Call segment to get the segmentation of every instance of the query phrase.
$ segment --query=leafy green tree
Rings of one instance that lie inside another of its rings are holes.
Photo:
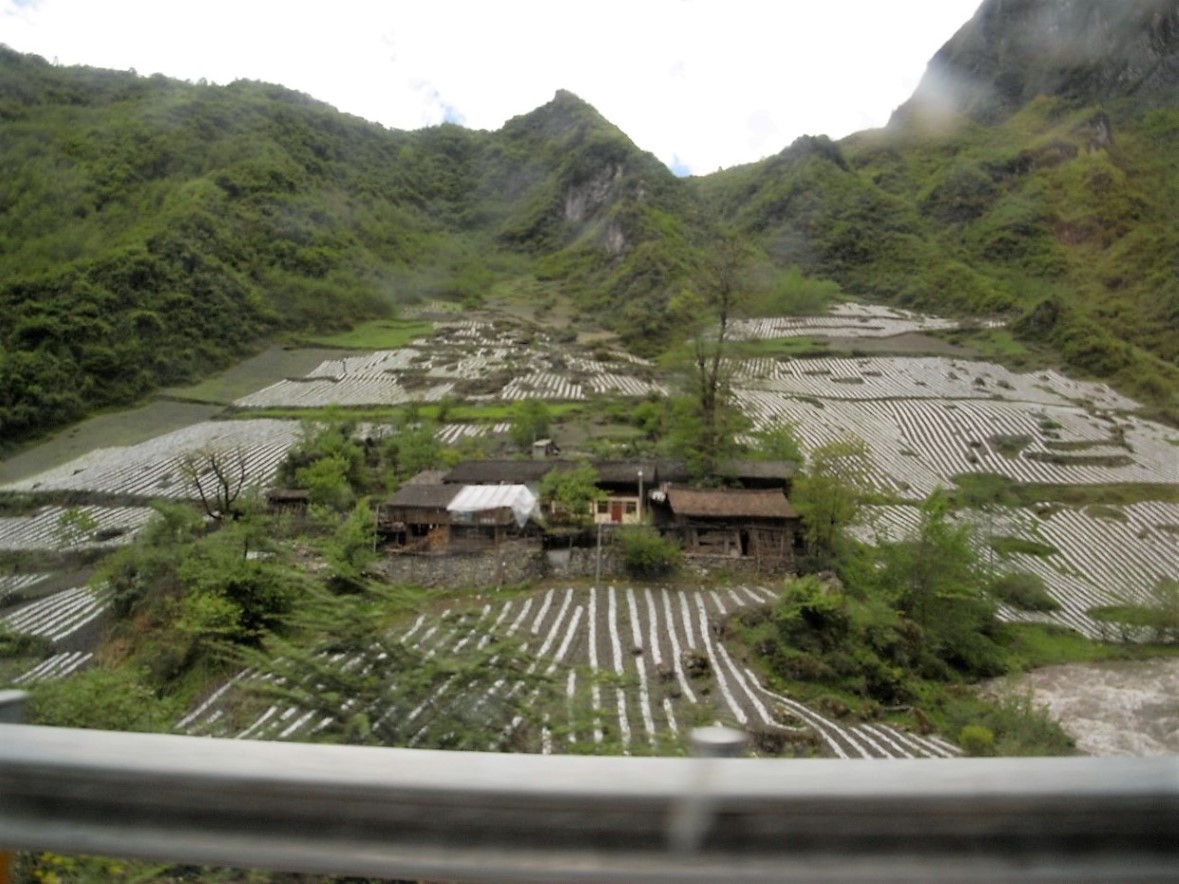
[[[443,454],[445,447],[437,437],[437,425],[429,421],[411,423],[407,421],[397,432],[386,437],[381,446],[381,453],[386,466],[392,473],[394,482],[403,481],[424,470],[439,468],[443,463]]]
[[[55,526],[55,534],[59,544],[72,550],[77,550],[94,532],[98,526],[98,522],[92,513],[75,506],[64,511],[58,519]]]
[[[867,491],[872,465],[870,450],[863,440],[850,437],[826,443],[812,450],[807,470],[799,475],[794,484],[792,502],[802,519],[803,531],[809,554],[815,566],[830,567],[848,547],[847,529],[857,523]]]
[[[592,521],[593,506],[597,501],[606,499],[607,495],[597,485],[599,478],[598,472],[589,462],[583,461],[571,469],[551,471],[542,478],[539,487],[540,498],[553,504],[552,522],[584,526]]]
[[[755,458],[760,460],[783,461],[790,462],[801,468],[805,459],[795,426],[788,422],[781,422],[763,429],[752,434],[756,441],[750,453]]]
[[[537,440],[548,436],[551,422],[551,411],[543,400],[527,397],[514,403],[510,412],[511,425],[509,435],[513,442],[521,448],[528,448]]]
[[[388,627],[388,612],[400,604],[392,591],[371,588],[359,594],[340,596],[311,592],[293,624],[297,634],[317,636],[314,641],[294,641],[273,635],[262,649],[241,649],[240,660],[272,678],[254,681],[250,689],[271,702],[288,703],[316,714],[326,725],[315,738],[327,742],[448,749],[487,750],[490,733],[498,733],[506,749],[528,735],[554,697],[554,685],[536,671],[535,661],[523,655],[517,645],[501,639],[455,642],[466,649],[461,655],[434,654],[399,640]],[[478,637],[476,621],[463,619],[451,624],[459,636],[471,630],[471,638]]]
[[[355,494],[349,481],[350,463],[346,458],[338,455],[326,455],[295,471],[295,481],[298,486],[308,491],[310,502],[317,505],[326,506],[338,511],[346,510],[354,500]]]
[[[363,588],[365,571],[378,558],[375,548],[375,532],[374,513],[365,500],[361,500],[337,529],[325,547],[325,556],[332,570],[328,586],[337,591],[356,591]]]
[[[994,675],[1003,672],[1006,664],[1002,651],[993,640],[998,628],[994,615],[994,605],[986,594],[986,574],[980,563],[970,524],[952,522],[946,495],[936,491],[922,504],[919,525],[910,538],[880,545],[876,581],[902,614],[921,627],[926,655],[943,662],[960,671],[974,675]]]

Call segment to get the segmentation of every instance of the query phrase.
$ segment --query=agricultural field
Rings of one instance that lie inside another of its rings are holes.
[[[83,586],[56,593],[22,606],[0,618],[0,627],[13,633],[42,637],[56,644],[67,641],[103,615],[110,601],[111,593],[108,588]]]
[[[807,449],[850,435],[869,441],[876,470],[871,480],[877,489],[906,498],[921,499],[939,486],[951,488],[955,475],[992,472],[1020,482],[1054,484],[1179,483],[1179,463],[1174,442],[1178,432],[1121,410],[1135,405],[1099,385],[1087,385],[1039,372],[1036,383],[985,364],[975,364],[976,378],[985,371],[1005,384],[998,395],[980,398],[973,382],[961,387],[961,364],[947,359],[892,359],[818,360],[815,367],[794,366],[802,377],[751,377],[738,380],[737,400],[759,429],[785,422],[793,425]],[[930,380],[936,373],[931,365],[939,365],[947,383],[931,391]],[[891,377],[891,384],[877,384],[877,375]]]
[[[1034,510],[1010,507],[961,511],[956,518],[969,522],[980,545],[985,565],[998,574],[1025,572],[1037,575],[1060,608],[1054,611],[1031,612],[1004,605],[1000,608],[1001,620],[1056,623],[1095,639],[1120,639],[1109,623],[1094,619],[1088,612],[1093,608],[1130,603],[1147,603],[1149,590],[1161,580],[1179,578],[1179,504],[1144,502],[1122,506],[1101,505],[1085,508],[1045,507]],[[917,528],[920,513],[915,506],[869,506],[857,533],[863,540],[896,539]]]
[[[640,586],[549,589],[506,600],[419,616],[396,634],[398,641],[428,656],[452,657],[485,646],[494,636],[519,641],[531,660],[526,675],[541,674],[558,686],[565,699],[545,713],[545,723],[532,734],[516,734],[521,721],[509,719],[486,748],[564,754],[672,754],[683,752],[689,729],[719,721],[749,730],[760,754],[795,754],[847,758],[949,757],[960,750],[936,735],[923,735],[893,723],[844,723],[767,688],[740,655],[726,647],[725,620],[772,601],[775,591],[762,587],[739,585],[715,590]],[[250,689],[251,685],[291,690],[271,673],[250,668],[218,687],[177,723],[177,730],[186,734],[256,739],[305,740],[340,723],[339,719],[362,712],[377,723],[385,709],[342,709],[337,717],[291,703],[269,703]],[[408,746],[431,744],[431,716],[427,710],[446,695],[449,704],[495,712],[504,698],[526,689],[523,681],[499,680],[471,695],[450,679],[408,715]],[[331,681],[330,667],[381,676],[381,654],[329,654],[309,679]]]
[[[756,340],[818,335],[836,337],[867,338],[889,337],[909,333],[957,329],[961,326],[957,321],[919,314],[882,305],[844,303],[835,305],[824,315],[780,317],[739,320],[731,324],[733,338],[739,340]],[[994,327],[1000,323],[985,323]]]
[[[758,430],[789,422],[806,450],[849,436],[868,442],[872,468],[868,479],[874,490],[908,505],[869,507],[859,536],[900,538],[918,526],[917,503],[938,488],[953,489],[961,477],[979,473],[1026,485],[1085,489],[1132,488],[1148,499],[1154,487],[1162,499],[1069,506],[1047,502],[1028,507],[962,511],[958,516],[973,523],[984,556],[999,573],[1023,571],[1038,575],[1061,608],[1048,613],[1001,608],[1003,618],[1058,623],[1093,638],[1110,638],[1110,625],[1090,617],[1091,608],[1141,601],[1161,578],[1179,578],[1179,508],[1165,491],[1179,486],[1179,431],[1138,417],[1139,405],[1103,384],[1077,381],[1050,370],[1019,373],[988,362],[938,357],[890,357],[745,360],[731,365],[737,399]],[[995,537],[1029,541],[999,555],[989,548]],[[1018,551],[1023,546],[1039,554]]]
[[[83,506],[71,509],[59,506],[45,506],[26,516],[0,517],[0,552],[59,550],[74,551],[113,547],[129,543],[154,514],[148,507]],[[84,520],[84,531],[69,520],[72,514]],[[5,594],[0,587],[0,599]]]
[[[48,578],[48,574],[30,573],[28,574],[18,574],[0,575],[0,607],[5,606],[8,599],[36,586]]]
[[[471,401],[509,401],[527,398],[575,401],[594,395],[641,397],[651,392],[666,393],[666,388],[654,380],[650,364],[622,352],[597,347],[592,353],[570,352],[572,345],[558,342],[546,332],[507,321],[466,320],[439,324],[432,338],[414,340],[404,348],[326,359],[304,377],[285,379],[236,400],[239,408],[318,408],[332,406],[397,405],[413,402],[437,402],[447,397]]]
[[[727,641],[725,619],[771,602],[774,589],[737,584],[716,590],[637,586],[552,589],[421,616],[394,634],[405,646],[432,657],[456,656],[503,637],[519,642],[530,660],[527,674],[558,683],[565,700],[547,711],[547,724],[533,732],[508,719],[487,748],[563,753],[673,754],[683,751],[690,727],[719,721],[748,729],[759,753],[862,757],[939,757],[958,753],[950,743],[897,722],[848,723],[771,690]],[[1140,418],[1138,405],[1104,385],[1072,380],[1052,370],[1018,373],[988,362],[938,356],[765,358],[730,361],[737,399],[757,430],[792,423],[805,452],[847,435],[865,439],[871,448],[873,488],[895,503],[870,508],[861,537],[900,536],[917,523],[916,503],[939,487],[952,488],[962,475],[984,474],[1042,486],[1163,488],[1179,485],[1179,432]],[[571,403],[594,397],[638,397],[669,392],[655,365],[602,344],[582,349],[515,320],[438,321],[435,335],[392,349],[315,351],[315,365],[297,378],[282,378],[236,397],[237,420],[203,420],[133,444],[97,448],[61,465],[6,483],[0,491],[28,495],[84,494],[101,501],[78,508],[96,524],[82,536],[68,535],[61,524],[66,508],[48,502],[26,515],[0,518],[0,552],[111,546],[128,541],[150,518],[149,499],[194,499],[185,459],[203,451],[232,452],[253,487],[265,487],[302,430],[298,421],[249,418],[253,408],[308,409],[453,401],[489,411],[476,423],[442,422],[437,438],[450,445],[472,436],[503,435],[511,428],[496,404],[530,397]],[[1061,624],[1092,638],[1115,637],[1089,610],[1141,599],[1160,578],[1179,578],[1179,504],[1147,494],[1141,499],[1069,506],[1056,503],[958,512],[975,527],[984,556],[995,571],[1035,573],[1061,608],[1039,613],[1003,606],[1001,617]],[[284,685],[278,672],[255,667],[216,687],[176,725],[180,732],[257,739],[311,740],[357,709],[332,714],[261,696],[256,688],[315,690],[316,684]],[[72,588],[4,612],[0,627],[50,639],[57,653],[18,674],[21,685],[61,678],[90,664],[87,627],[101,617],[110,596],[104,589]],[[952,328],[955,323],[884,308],[844,304],[828,316],[760,320],[736,327],[750,341],[812,335],[853,340]],[[409,745],[435,744],[430,706],[437,701],[464,704],[494,723],[506,700],[534,688],[503,678],[477,696],[448,681],[431,701],[410,711]],[[397,676],[377,654],[325,655],[324,668]],[[37,584],[42,575],[0,576],[0,602]],[[246,390],[237,376],[220,384],[217,395]],[[364,710],[376,722],[384,712]]]
[[[184,475],[185,458],[211,449],[241,457],[248,485],[264,488],[291,446],[299,440],[301,430],[297,421],[259,420],[201,422],[129,447],[96,449],[81,457],[43,473],[0,487],[0,491],[31,493],[74,491],[123,498],[150,499],[193,499],[197,496],[194,486]]]
[[[13,680],[13,684],[22,687],[27,687],[37,683],[60,679],[82,670],[92,661],[94,656],[92,652],[84,651],[66,651],[49,657],[33,668]]]

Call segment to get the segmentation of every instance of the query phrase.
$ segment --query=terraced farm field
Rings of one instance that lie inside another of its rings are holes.
[[[870,337],[887,337],[913,332],[954,329],[960,327],[957,321],[919,314],[881,305],[846,303],[835,305],[826,315],[767,318],[737,321],[731,325],[735,339],[768,339],[812,335],[861,338]]]
[[[79,491],[113,496],[152,499],[194,499],[197,491],[185,480],[183,465],[185,457],[207,450],[227,452],[243,458],[248,484],[265,487],[289,449],[300,437],[299,422],[274,420],[251,420],[247,421],[205,421],[130,447],[97,449],[55,469],[0,487],[0,491],[35,493],[40,492]]]
[[[773,378],[751,372],[738,382],[737,399],[758,428],[791,422],[807,449],[850,435],[869,441],[876,469],[873,481],[878,489],[913,499],[925,497],[939,485],[949,488],[955,474],[993,472],[1021,482],[1056,484],[1179,483],[1179,460],[1174,442],[1179,432],[1119,410],[1138,406],[1099,385],[1088,385],[1045,373],[1020,377],[984,363],[974,364],[975,377],[991,377],[992,384],[963,383],[966,367],[949,359],[794,360]],[[935,389],[931,379],[940,375],[948,380]]]
[[[128,544],[155,513],[148,507],[132,507],[83,506],[76,508],[77,512],[93,521],[93,527],[83,535],[74,536],[67,525],[61,523],[70,511],[62,506],[46,506],[27,516],[0,517],[0,552],[66,549],[90,549]],[[0,587],[0,598],[5,594]]]
[[[842,758],[947,757],[959,751],[937,735],[921,735],[887,723],[843,723],[765,687],[745,661],[725,645],[723,624],[728,617],[773,600],[774,591],[757,586],[736,586],[720,590],[688,590],[657,587],[607,586],[582,589],[550,589],[503,601],[418,618],[399,632],[399,641],[428,654],[454,655],[486,643],[493,635],[519,640],[532,661],[528,673],[542,673],[561,687],[566,701],[549,710],[540,733],[526,735],[528,751],[548,753],[672,754],[681,752],[690,727],[717,721],[751,730],[761,752],[793,751]],[[179,732],[256,739],[304,740],[340,724],[333,718],[290,704],[260,702],[248,686],[273,680],[273,674],[246,670],[216,690],[176,724]],[[468,696],[462,686],[445,681],[434,694],[450,693],[449,702],[492,711],[501,705],[496,698],[527,689],[509,677]],[[380,674],[382,661],[376,654],[356,657],[325,655],[324,665]],[[431,719],[424,703],[409,714],[411,746],[431,742]],[[488,749],[500,748],[514,738],[521,721],[506,721]],[[370,719],[378,720],[384,709],[366,710]]]
[[[971,523],[983,551],[983,559],[999,573],[1028,572],[1041,576],[1049,593],[1061,606],[1057,612],[1033,613],[1003,606],[999,616],[1006,620],[1048,622],[1071,628],[1091,638],[1114,638],[1110,625],[1092,618],[1088,613],[1091,608],[1149,601],[1148,594],[1161,578],[1179,579],[1179,505],[1156,502],[1147,502],[1118,507],[1104,506],[1087,510],[1061,507],[1041,509],[1040,515],[1025,509],[999,508],[989,513],[966,511],[957,517]],[[857,532],[863,539],[900,538],[917,527],[920,512],[913,506],[867,507],[864,524]],[[994,553],[987,550],[988,538],[1018,538],[1034,541],[1041,549],[1039,554],[1023,552]]]
[[[18,608],[14,611],[0,618],[0,627],[13,633],[38,636],[58,644],[68,639],[102,616],[110,602],[111,592],[108,588],[83,586],[56,593]]]
[[[468,320],[441,324],[433,338],[416,340],[408,347],[326,360],[305,377],[286,379],[237,400],[236,405],[243,408],[277,407],[292,408],[363,405],[395,405],[411,402],[435,402],[449,396],[474,400],[516,400],[526,398],[553,400],[582,400],[593,394],[641,397],[653,391],[666,394],[666,388],[650,378],[650,364],[618,351],[596,350],[594,357],[558,342],[541,330],[523,328],[515,323]]]

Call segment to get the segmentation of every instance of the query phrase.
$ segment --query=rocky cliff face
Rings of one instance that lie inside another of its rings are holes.
[[[974,16],[936,53],[912,98],[894,112],[890,125],[910,120],[960,114],[981,122],[997,122],[1039,95],[1058,96],[1079,105],[1126,99],[1175,104],[1179,88],[1179,2],[1175,0],[985,0]]]

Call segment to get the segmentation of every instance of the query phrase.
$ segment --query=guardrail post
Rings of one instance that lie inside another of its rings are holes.
[[[7,724],[24,724],[25,705],[28,695],[26,691],[6,690],[0,692],[0,723]]]
[[[25,706],[28,695],[25,691],[7,690],[0,692],[0,724],[24,724]],[[0,846],[0,884],[11,884],[11,853]]]
[[[712,802],[707,795],[712,775],[715,759],[738,757],[747,743],[745,732],[736,729],[716,726],[693,729],[690,738],[693,754],[697,759],[694,766],[694,774],[683,797],[674,805],[668,827],[669,845],[674,852],[693,853],[699,850],[710,825],[713,814]]]

